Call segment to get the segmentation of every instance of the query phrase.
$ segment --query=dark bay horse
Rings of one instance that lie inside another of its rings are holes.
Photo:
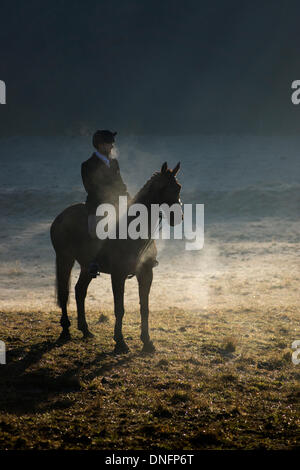
[[[62,331],[60,339],[65,340],[70,339],[69,327],[70,323],[67,312],[70,276],[75,260],[81,265],[81,272],[75,290],[78,319],[78,329],[83,332],[84,337],[94,336],[89,331],[85,316],[85,299],[88,287],[92,279],[88,269],[89,264],[97,257],[102,272],[110,274],[114,299],[114,308],[116,320],[114,332],[115,348],[115,353],[124,353],[129,351],[122,334],[122,321],[124,314],[124,291],[126,278],[130,275],[136,275],[138,282],[139,290],[141,321],[141,339],[143,343],[143,352],[155,352],[155,347],[150,339],[148,326],[149,306],[149,294],[153,277],[153,265],[151,261],[156,254],[155,242],[151,240],[151,224],[148,224],[149,239],[109,239],[104,240],[92,239],[88,232],[87,212],[84,203],[68,207],[56,217],[51,227],[51,240],[56,253],[56,283],[57,301],[62,311],[61,321]],[[169,206],[180,203],[179,197],[181,186],[175,178],[180,166],[179,162],[173,170],[168,169],[166,161],[162,166],[161,171],[154,174],[137,194],[130,204],[136,203],[145,204],[150,215],[151,204],[165,204]],[[174,225],[174,220],[170,219],[170,225]]]

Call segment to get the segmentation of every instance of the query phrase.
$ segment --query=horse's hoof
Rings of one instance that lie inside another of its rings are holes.
[[[153,353],[157,350],[156,349],[152,341],[148,341],[150,342],[144,344],[142,351],[142,352],[147,353]]]
[[[57,341],[59,343],[63,343],[67,342],[71,340],[71,336],[69,332],[65,332],[63,331],[59,337]]]
[[[86,339],[94,338],[95,337],[94,334],[93,334],[88,330],[86,331],[84,331],[83,334],[83,338]]]
[[[114,354],[125,354],[129,352],[130,351],[129,348],[125,342],[120,342],[122,343],[116,343],[114,350]]]

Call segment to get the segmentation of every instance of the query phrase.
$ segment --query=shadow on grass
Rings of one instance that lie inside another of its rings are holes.
[[[9,351],[6,365],[1,367],[0,386],[0,410],[4,412],[15,413],[19,415],[42,412],[55,409],[65,409],[74,405],[74,400],[61,395],[77,392],[84,388],[79,374],[84,371],[84,381],[88,382],[125,364],[129,363],[143,353],[133,353],[117,356],[113,352],[105,353],[98,353],[91,361],[84,359],[80,361],[76,360],[71,349],[63,352],[68,356],[69,368],[63,372],[59,371],[60,364],[56,362],[56,367],[41,367],[34,370],[26,370],[37,365],[44,355],[67,344],[56,341],[45,341],[34,344],[27,353],[25,347],[19,347]],[[75,343],[70,340],[70,344]]]

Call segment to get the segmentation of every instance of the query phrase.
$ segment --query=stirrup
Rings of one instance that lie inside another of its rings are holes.
[[[92,278],[96,278],[99,274],[100,276],[100,267],[98,263],[97,262],[94,262],[90,263],[88,270]]]

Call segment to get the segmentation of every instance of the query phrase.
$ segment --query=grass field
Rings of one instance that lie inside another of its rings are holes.
[[[126,282],[123,334],[130,348],[130,354],[115,356],[113,339],[114,317],[110,277],[104,275],[90,284],[87,300],[87,319],[94,338],[85,342],[76,328],[74,290],[79,268],[74,268],[69,308],[70,312],[72,341],[62,345],[56,342],[60,334],[60,313],[54,302],[54,255],[45,241],[45,252],[31,242],[32,250],[12,251],[13,262],[0,265],[0,337],[7,345],[7,365],[0,365],[0,449],[110,449],[114,450],[145,449],[294,449],[300,447],[300,365],[293,364],[291,358],[293,341],[300,340],[299,292],[300,272],[300,223],[282,220],[249,221],[210,225],[206,236],[204,249],[197,252],[187,252],[180,247],[173,253],[162,249],[159,257],[160,265],[155,269],[150,298],[150,332],[157,350],[154,355],[142,355],[141,349],[137,286],[135,278]]]
[[[88,321],[95,338],[85,341],[77,330],[75,312],[71,312],[73,340],[60,346],[56,341],[60,332],[58,311],[45,313],[41,311],[1,311],[1,338],[7,345],[7,365],[0,365],[0,449],[151,449],[294,449],[300,447],[300,367],[291,362],[291,344],[295,339],[294,325],[298,322],[298,309],[293,305],[284,307],[266,306],[264,310],[236,305],[234,309],[221,309],[211,306],[200,312],[175,308],[153,311],[150,318],[152,337],[158,351],[151,355],[142,354],[139,336],[140,319],[137,311],[127,312],[124,318],[124,336],[130,348],[129,355],[113,355],[113,336],[114,317],[111,309],[103,312],[88,311]]]

